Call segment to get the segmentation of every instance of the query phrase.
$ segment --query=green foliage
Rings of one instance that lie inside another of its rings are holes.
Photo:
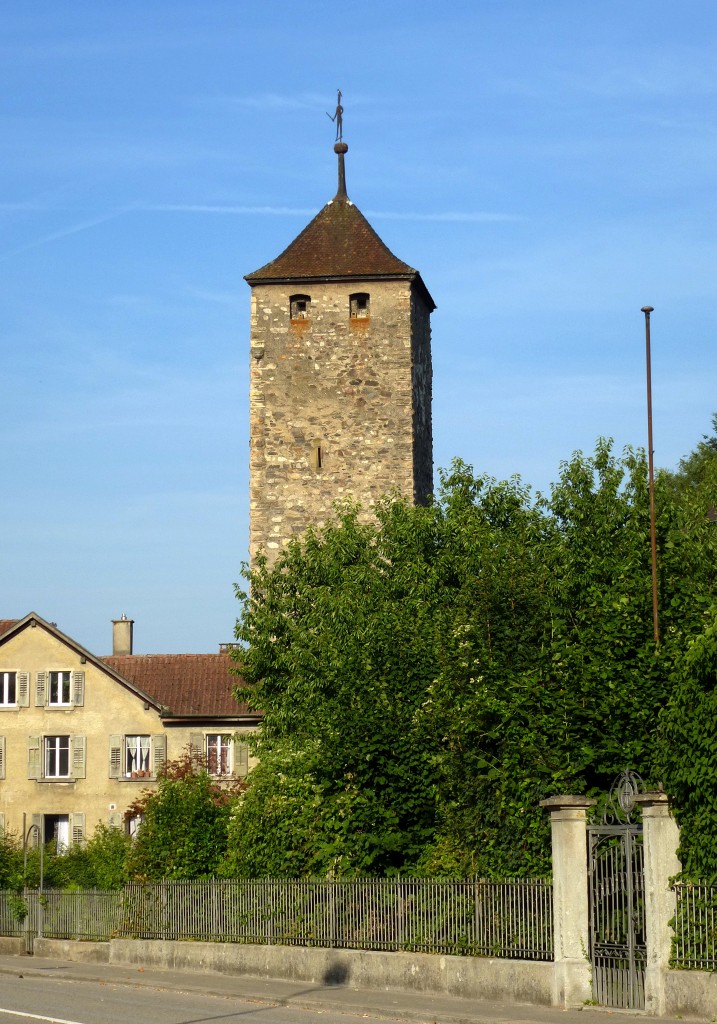
[[[592,458],[577,453],[563,465],[551,492],[534,499],[517,478],[506,483],[478,477],[459,462],[443,478],[435,503],[420,509],[395,499],[379,504],[374,524],[361,523],[357,507],[342,507],[332,522],[288,546],[272,569],[260,558],[251,572],[236,635],[245,644],[239,659],[252,704],[266,715],[257,750],[261,762],[230,824],[229,852],[221,870],[245,875],[460,874],[536,874],[549,870],[549,826],[539,800],[560,792],[590,793],[606,789],[616,773],[629,766],[656,781],[654,758],[657,716],[670,697],[673,668],[690,639],[704,628],[706,611],[715,598],[715,535],[704,515],[706,468],[701,483],[678,489],[669,473],[658,476],[657,494],[662,644],[656,648],[652,634],[651,579],[647,476],[644,454],[628,450],[618,458],[607,441],[600,441]]]
[[[122,831],[100,824],[86,844],[74,847],[58,855],[55,843],[48,843],[42,851],[43,884],[45,888],[72,889],[89,889],[96,888],[104,890],[121,888],[127,880],[126,861],[132,840]],[[20,891],[25,883],[33,889],[40,885],[41,865],[41,852],[39,847],[30,846],[27,850],[27,862],[25,871],[25,858],[21,840],[11,834],[0,837],[0,889]]]
[[[13,834],[8,833],[0,833],[0,890],[16,890],[22,888],[22,881],[23,861],[21,844]]]
[[[399,502],[388,502],[378,511],[379,525],[361,525],[355,508],[346,509],[319,534],[310,530],[303,541],[291,544],[273,571],[260,560],[251,578],[251,594],[238,635],[251,644],[242,661],[242,674],[253,684],[252,703],[266,712],[263,733],[258,750],[263,765],[254,772],[249,794],[241,807],[235,827],[240,833],[257,837],[270,819],[271,846],[240,843],[234,864],[240,874],[292,873],[344,874],[391,873],[416,858],[435,826],[435,798],[430,753],[420,741],[421,707],[432,672],[431,654],[438,595],[435,579],[433,509],[412,509]],[[259,850],[265,848],[265,861],[258,862]]]
[[[147,793],[133,808],[133,813],[142,812],[144,819],[135,839],[130,846],[126,864],[129,877],[139,880],[210,878],[216,875],[226,849],[228,823],[237,792],[218,786],[197,758],[188,753],[181,758],[165,765],[159,778],[156,791]]]
[[[660,738],[661,765],[667,789],[672,797],[680,830],[680,857],[686,877],[717,883],[717,734],[714,728],[717,717],[717,605],[712,610],[710,622],[701,635],[694,639],[678,662],[674,675],[675,685],[669,702],[662,715]]]

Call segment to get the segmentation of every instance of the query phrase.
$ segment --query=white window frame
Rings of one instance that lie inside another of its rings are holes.
[[[124,774],[126,778],[152,778],[152,747],[150,734],[132,734],[124,736]]]
[[[233,775],[233,736],[225,733],[211,733],[205,735],[205,752],[208,773],[214,777],[224,778]],[[226,770],[221,770],[224,762]],[[214,769],[212,766],[214,756]]]
[[[18,694],[18,673],[15,671],[8,671],[4,670],[0,672],[0,707],[16,707]],[[13,699],[9,701],[8,697],[11,681],[13,689]]]
[[[43,737],[42,751],[43,765],[43,777],[47,779],[72,779],[72,749],[71,736],[67,734],[59,734],[57,735],[47,735]],[[62,772],[57,769],[62,767],[63,754],[66,758],[66,772]],[[50,771],[51,761],[54,757],[56,771]]]
[[[72,706],[72,674],[71,670],[52,670],[48,672],[48,707],[60,707],[67,708]],[[62,699],[65,695],[65,690],[67,699]]]

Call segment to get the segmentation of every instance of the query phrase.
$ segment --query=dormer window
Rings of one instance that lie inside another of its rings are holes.
[[[351,319],[367,319],[370,314],[370,297],[368,293],[355,293],[350,296],[350,315]]]
[[[290,317],[292,321],[309,320],[309,314],[311,299],[309,295],[301,294],[290,295]]]

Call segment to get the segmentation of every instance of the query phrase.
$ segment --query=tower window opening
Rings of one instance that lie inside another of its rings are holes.
[[[313,448],[312,459],[313,469],[318,472],[322,469],[325,455],[324,449],[320,441],[315,441],[313,444]]]
[[[298,294],[290,296],[290,316],[291,320],[308,320],[311,301],[310,296],[301,294]]]
[[[368,293],[355,293],[350,296],[350,315],[351,319],[367,319],[370,314],[370,297]]]

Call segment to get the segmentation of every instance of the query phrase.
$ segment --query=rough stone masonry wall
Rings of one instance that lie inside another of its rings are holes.
[[[412,312],[413,344],[413,426],[414,448],[414,500],[419,504],[425,504],[433,493],[432,389],[432,370],[430,312],[424,300],[414,288]]]
[[[343,283],[257,285],[252,289],[250,411],[250,554],[253,559],[261,546],[272,559],[291,536],[299,534],[310,524],[321,524],[330,514],[334,502],[353,498],[367,509],[381,496],[394,489],[414,500],[424,500],[431,489],[432,453],[430,422],[430,331],[427,307],[408,281],[355,281]],[[362,291],[370,295],[369,317],[351,320],[348,295]],[[290,320],[289,295],[300,293],[311,295],[308,319]]]

